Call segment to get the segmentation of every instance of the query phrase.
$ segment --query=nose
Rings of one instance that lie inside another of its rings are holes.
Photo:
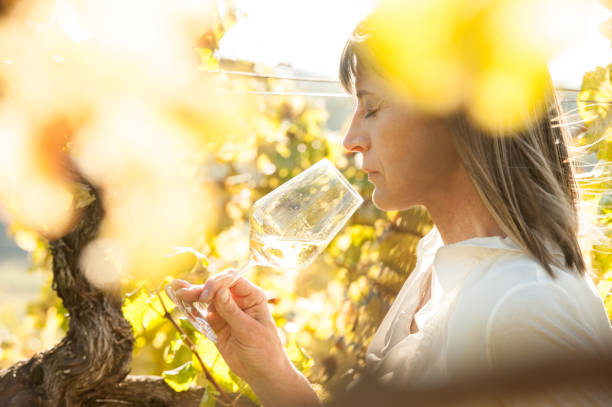
[[[360,124],[360,120],[354,115],[349,128],[343,140],[342,144],[348,151],[353,152],[358,152],[362,153],[366,151],[370,148],[370,142],[367,133]]]

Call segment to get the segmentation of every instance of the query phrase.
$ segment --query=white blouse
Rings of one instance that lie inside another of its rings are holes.
[[[552,279],[538,262],[525,254],[509,237],[477,237],[444,246],[439,232],[435,226],[417,245],[417,264],[398,295],[375,335],[366,355],[368,371],[385,383],[401,386],[406,383],[419,386],[440,385],[448,380],[476,372],[497,372],[515,368],[547,356],[581,356],[588,352],[605,355],[612,349],[612,328],[596,288],[588,276],[583,276],[553,267],[556,278]],[[587,387],[574,387],[568,392],[558,391],[540,394],[531,399],[503,400],[503,405],[589,406],[593,405],[612,406],[612,386],[592,384]],[[431,267],[431,299],[415,314],[421,295],[421,286]],[[413,316],[419,332],[409,334]],[[554,255],[563,256],[558,249]]]

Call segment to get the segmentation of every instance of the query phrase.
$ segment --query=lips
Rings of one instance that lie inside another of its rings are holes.
[[[370,175],[372,175],[378,173],[378,171],[364,167],[362,169],[367,173]]]

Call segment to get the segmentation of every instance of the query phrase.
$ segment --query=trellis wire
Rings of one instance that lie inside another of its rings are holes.
[[[287,80],[305,82],[333,83],[339,83],[337,80],[324,78],[291,76],[281,75],[264,74],[248,72],[225,70],[219,70],[211,72],[216,74],[221,73],[232,76],[242,76],[263,79],[272,79]]]
[[[240,90],[222,89],[223,92],[228,93],[236,94],[255,95],[280,96],[297,96],[320,97],[329,97],[348,98],[352,98],[352,96],[347,94],[337,93],[328,93],[306,92],[285,92],[263,91],[246,91]]]
[[[337,80],[328,78],[306,77],[283,75],[257,73],[240,71],[224,70],[212,71],[211,73],[216,74],[221,74],[221,73],[232,76],[241,76],[259,79],[271,79],[286,80],[300,82],[312,82],[323,83],[340,84]],[[338,93],[324,93],[302,92],[279,92],[257,91],[238,91],[228,90],[232,93],[238,93],[279,96],[283,95],[292,96],[334,97],[342,97],[349,98],[353,96]],[[576,102],[584,103],[605,104],[612,104],[612,101],[577,100]],[[565,92],[581,92],[577,89],[565,88],[560,87],[555,90]]]

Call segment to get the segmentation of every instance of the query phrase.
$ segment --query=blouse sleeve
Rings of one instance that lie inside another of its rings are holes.
[[[507,374],[524,371],[530,368],[537,368],[539,364],[558,361],[579,362],[587,356],[591,357],[602,351],[597,327],[589,326],[589,318],[582,318],[583,313],[590,311],[584,309],[563,290],[551,282],[538,281],[524,284],[513,288],[503,295],[492,310],[487,324],[486,335],[486,348],[488,364],[494,373]],[[504,399],[504,406],[526,406],[530,405],[547,406],[585,406],[612,405],[612,391],[597,383],[593,382],[577,386],[573,384],[565,388],[551,388],[521,396],[511,396]]]

